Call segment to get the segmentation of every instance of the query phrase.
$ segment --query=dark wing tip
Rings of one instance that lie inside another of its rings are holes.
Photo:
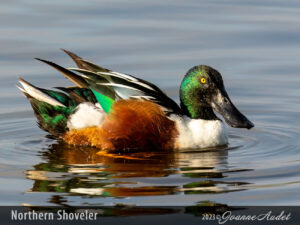
[[[43,62],[47,64],[51,64],[50,65],[54,63],[51,62],[40,58],[33,58],[39,61]]]
[[[63,48],[61,48],[59,49],[65,52],[65,53],[69,52],[69,51]]]
[[[63,51],[74,61],[79,68],[81,68],[86,69],[85,64],[83,61],[83,59],[75,54],[67,50],[63,49],[60,49]]]
[[[61,72],[67,71],[68,70],[58,65],[57,64],[50,61],[39,58],[34,58],[37,60],[45,63],[53,67]]]
[[[62,48],[60,49],[63,51],[73,59],[77,58],[75,59],[81,59],[79,56],[73,53],[72,52]]]
[[[41,61],[43,61],[45,60],[35,57],[34,59]]]
[[[87,88],[88,86],[87,82],[81,77],[78,75],[67,69],[52,62],[38,58],[34,58],[51,66],[62,73],[63,74],[69,79],[73,81],[74,83],[80,87]]]

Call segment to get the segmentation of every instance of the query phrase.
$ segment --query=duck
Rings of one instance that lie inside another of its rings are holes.
[[[50,135],[70,145],[95,147],[101,151],[129,151],[187,149],[198,149],[222,146],[228,145],[228,130],[223,121],[218,117],[221,116],[230,127],[251,129],[255,125],[234,106],[225,89],[222,77],[218,71],[207,65],[197,65],[188,70],[181,83],[179,92],[180,98],[180,104],[178,104],[164,93],[161,89],[152,83],[137,77],[128,74],[116,72],[102,67],[83,59],[70,51],[62,49],[76,64],[78,68],[66,68],[47,60],[35,58],[40,61],[47,64],[63,74],[76,85],[68,87],[56,87],[52,89],[45,89],[36,86],[19,77],[19,83],[18,87],[29,101],[31,105],[40,128],[50,133]]]

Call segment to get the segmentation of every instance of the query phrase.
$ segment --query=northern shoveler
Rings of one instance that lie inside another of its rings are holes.
[[[250,129],[254,126],[233,104],[225,90],[222,78],[219,72],[209,66],[203,65],[194,66],[186,74],[180,86],[180,107],[154,84],[133,76],[109,70],[89,62],[68,51],[64,50],[74,61],[79,68],[64,68],[52,62],[41,59],[37,59],[53,67],[62,73],[77,85],[73,87],[57,87],[58,91],[43,89],[35,86],[19,77],[19,81],[22,86],[17,86],[29,100],[35,113],[40,127],[55,136],[70,144],[76,145],[93,146],[100,149],[113,150],[146,149],[202,148],[226,145],[228,141],[227,130],[223,123],[215,114],[214,110],[223,116],[227,124],[233,127]]]

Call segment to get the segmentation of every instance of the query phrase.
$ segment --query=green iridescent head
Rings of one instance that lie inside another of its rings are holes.
[[[225,120],[230,126],[240,128],[246,128],[250,129],[254,126],[245,116],[238,111],[231,101],[225,89],[222,77],[220,73],[216,70],[208,66],[204,65],[199,65],[190,69],[186,74],[181,84],[180,91],[180,95],[181,107],[184,114],[194,119],[216,120],[219,118],[215,115],[214,110],[215,110],[224,117]]]

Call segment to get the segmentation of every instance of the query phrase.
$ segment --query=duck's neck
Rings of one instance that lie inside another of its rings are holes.
[[[187,105],[182,102],[181,103],[181,108],[183,113],[189,117],[193,119],[213,120],[219,120],[219,119],[215,114],[212,108],[210,107],[206,107],[198,105],[192,105],[194,104]]]

